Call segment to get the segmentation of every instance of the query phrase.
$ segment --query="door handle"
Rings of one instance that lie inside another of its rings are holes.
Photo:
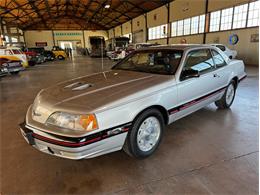
[[[213,77],[219,78],[221,76],[215,73],[214,75],[213,73]]]

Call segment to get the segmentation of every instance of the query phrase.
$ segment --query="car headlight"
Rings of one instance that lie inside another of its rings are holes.
[[[72,130],[81,131],[92,131],[98,129],[98,125],[96,117],[94,114],[90,114],[82,115],[72,114],[61,112],[55,112],[48,118],[46,123],[49,124],[60,127]]]

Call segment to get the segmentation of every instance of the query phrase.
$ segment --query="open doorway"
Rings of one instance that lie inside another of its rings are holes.
[[[79,52],[82,47],[81,41],[79,40],[68,40],[64,41],[66,40],[62,41],[64,40],[59,40],[58,43],[59,46],[66,51],[65,49],[71,49],[72,53],[72,57],[78,56],[81,53]]]

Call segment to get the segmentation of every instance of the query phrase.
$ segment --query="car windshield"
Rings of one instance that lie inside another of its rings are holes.
[[[161,50],[147,50],[135,52],[131,54],[126,58],[122,61],[115,65],[112,69],[119,70],[124,70],[142,72],[158,74],[167,74],[167,75],[175,73],[178,67],[182,57],[183,51],[179,50],[165,50],[159,49]]]

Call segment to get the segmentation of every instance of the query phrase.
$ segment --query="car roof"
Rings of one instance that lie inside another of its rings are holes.
[[[142,49],[139,50],[146,50],[161,49],[166,49],[181,50],[186,50],[196,48],[210,48],[214,46],[203,44],[172,44],[170,45],[162,45],[152,46],[148,48]]]
[[[18,50],[22,49],[18,47],[13,47],[7,46],[9,47],[2,46],[4,47],[0,47],[1,50],[10,49],[20,49]]]

